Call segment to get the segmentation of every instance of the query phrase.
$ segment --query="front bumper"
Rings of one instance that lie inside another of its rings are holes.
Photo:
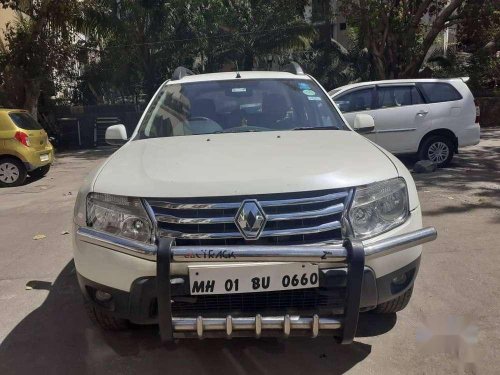
[[[156,245],[146,245],[113,236],[87,228],[79,228],[76,235],[76,240],[135,257],[156,261],[156,278],[144,278],[136,285],[149,283],[149,292],[156,298],[157,314],[153,322],[158,322],[162,339],[171,341],[174,337],[239,336],[277,334],[286,336],[297,333],[315,336],[325,333],[332,333],[342,343],[352,343],[356,329],[360,308],[367,307],[370,291],[362,293],[374,283],[366,282],[370,277],[370,269],[365,266],[365,257],[379,257],[395,253],[434,240],[437,234],[434,228],[426,228],[368,243],[347,239],[343,244],[315,246],[212,246],[173,246],[173,240],[160,238]],[[176,263],[201,263],[239,262],[308,262],[320,264],[338,264],[340,269],[345,270],[345,296],[341,315],[320,316],[314,313],[308,316],[286,314],[278,316],[264,316],[260,313],[250,316],[238,316],[234,317],[230,315],[205,317],[201,316],[178,316],[173,313],[172,304],[178,287],[186,282],[170,272]],[[132,316],[130,306],[139,306],[144,303],[146,293],[136,293],[132,290],[128,299],[128,319]],[[92,300],[89,290],[101,288],[82,277],[78,278],[87,297]],[[410,288],[418,267],[418,261],[412,269],[413,275],[405,289]],[[119,310],[116,305],[101,306],[111,311]],[[116,303],[121,304],[117,298]]]

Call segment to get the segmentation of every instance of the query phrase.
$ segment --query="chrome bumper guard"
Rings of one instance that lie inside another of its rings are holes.
[[[172,321],[174,333],[191,333],[195,332],[198,338],[203,338],[207,333],[212,332],[223,333],[229,338],[233,336],[233,332],[243,331],[254,334],[256,338],[261,337],[263,331],[271,331],[287,337],[290,335],[292,330],[300,330],[308,333],[313,339],[319,335],[320,330],[337,330],[341,328],[342,324],[341,319],[327,318],[320,318],[317,314],[312,317],[305,317],[287,315],[279,317],[262,317],[259,313],[254,317],[233,317],[229,315],[224,318],[204,318],[200,316],[196,318],[183,318],[173,317]]]
[[[260,337],[263,331],[276,333],[281,331],[284,336],[288,336],[294,331],[301,331],[315,337],[322,331],[334,332],[340,343],[349,343],[353,341],[357,325],[365,259],[382,256],[435,240],[438,234],[434,228],[429,227],[370,243],[347,238],[342,244],[301,246],[175,246],[173,239],[160,237],[155,245],[149,245],[121,238],[88,228],[81,228],[76,232],[77,240],[97,245],[104,248],[154,261],[157,265],[157,276],[158,316],[161,338],[165,341],[171,340],[175,337],[203,337],[213,333],[230,337],[235,333]],[[234,317],[229,316],[213,318],[195,317],[172,317],[170,263],[175,262],[288,262],[330,263],[339,262],[347,264],[348,271],[344,314],[339,317],[274,316]]]

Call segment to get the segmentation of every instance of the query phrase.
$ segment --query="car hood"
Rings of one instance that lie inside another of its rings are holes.
[[[121,195],[144,197],[196,197],[242,195],[309,191],[357,186],[396,177],[398,173],[394,165],[385,154],[363,137],[352,131],[321,130],[239,133],[171,137],[130,141],[111,156],[95,179],[93,190],[98,192]]]

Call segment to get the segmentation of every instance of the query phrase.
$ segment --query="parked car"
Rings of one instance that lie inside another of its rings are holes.
[[[293,64],[284,72],[234,72],[194,75],[184,68],[178,68],[171,79],[162,85],[152,99],[130,139],[123,125],[110,126],[106,132],[107,143],[123,145],[101,167],[89,176],[79,191],[74,212],[74,257],[78,280],[90,317],[105,329],[124,329],[130,321],[137,324],[158,324],[162,340],[171,340],[176,337],[220,337],[306,334],[315,337],[321,334],[331,334],[343,343],[353,342],[359,311],[373,310],[379,313],[392,313],[403,309],[409,302],[419,266],[422,244],[437,237],[434,228],[422,228],[421,208],[412,176],[400,161],[352,130],[343,119],[324,89],[311,77],[304,74],[298,65]],[[360,114],[355,123],[356,128],[373,128],[373,118]]]
[[[40,125],[27,111],[16,109],[0,109],[0,187],[18,186],[23,184],[28,174],[33,177],[41,177],[47,174],[53,161],[53,148],[44,129]]]
[[[473,95],[465,83],[466,79],[459,78],[455,79],[436,79],[392,80],[357,83],[337,88],[329,92],[348,122],[352,125],[357,114],[368,114],[375,119],[375,130],[363,135],[394,154],[417,154],[420,160],[431,160],[439,166],[447,165],[459,148],[479,143],[480,138],[479,115],[479,108],[475,103]]]

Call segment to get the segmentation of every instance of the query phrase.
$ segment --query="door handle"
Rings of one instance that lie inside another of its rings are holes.
[[[418,112],[417,113],[418,116],[422,116],[422,117],[426,115],[427,113],[428,115],[428,111],[422,110]]]

